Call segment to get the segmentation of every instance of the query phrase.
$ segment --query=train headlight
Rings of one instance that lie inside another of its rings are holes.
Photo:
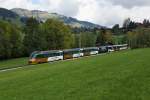
[[[31,59],[31,62],[35,62],[37,60],[35,59]]]
[[[32,63],[36,61],[36,59],[31,59],[30,58],[29,63]]]

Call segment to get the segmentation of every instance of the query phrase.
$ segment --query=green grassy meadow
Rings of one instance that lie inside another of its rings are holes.
[[[30,66],[22,69],[13,70],[0,73],[0,100],[150,100],[150,49],[136,49],[138,50],[133,50],[111,53],[106,55],[102,55],[89,57],[73,60],[56,62]],[[16,65],[17,61],[10,61],[6,63],[0,63],[0,66],[7,66],[15,63]],[[20,60],[18,60],[18,63],[24,63]],[[24,62],[26,58],[22,58]]]
[[[24,65],[28,64],[28,58],[15,58],[17,59],[13,59],[4,61],[0,61],[0,69],[4,69],[11,68]]]

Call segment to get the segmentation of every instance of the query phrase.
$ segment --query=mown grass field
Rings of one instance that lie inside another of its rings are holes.
[[[15,58],[17,59],[13,59],[4,61],[0,61],[0,69],[4,69],[11,68],[24,65],[28,64],[28,58]]]
[[[69,61],[65,61],[43,64],[37,65],[24,68],[0,73],[0,100],[150,100],[150,49],[140,49],[136,50],[133,50],[114,53],[109,54],[105,55],[96,56],[85,58]]]

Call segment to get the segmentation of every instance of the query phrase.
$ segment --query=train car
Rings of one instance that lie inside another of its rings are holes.
[[[108,53],[109,52],[114,52],[115,50],[113,45],[111,45],[107,46]]]
[[[98,54],[99,50],[99,48],[97,47],[91,47],[87,48],[84,48],[83,51],[84,56],[87,56],[94,55]]]
[[[114,50],[116,51],[120,51],[120,45],[113,45]]]
[[[123,44],[119,45],[113,45],[113,46],[116,52],[117,51],[124,50],[128,49],[128,44]]]
[[[124,45],[120,45],[120,49],[118,50],[124,50],[128,49],[128,44],[122,44]]]
[[[63,51],[56,50],[54,51],[47,51],[33,52],[30,57],[29,64],[34,64],[43,63],[55,61],[59,60],[63,60]]]
[[[84,56],[83,49],[84,48],[79,48],[80,50],[80,57],[83,57]]]
[[[66,50],[63,51],[64,59],[64,60],[69,59],[82,57],[83,55],[82,50],[84,49],[78,48],[74,49],[70,49]]]
[[[77,58],[82,57],[84,56],[83,51],[83,49],[81,48],[75,48],[77,49],[72,49],[73,51],[73,58]]]
[[[99,49],[99,54],[102,53],[107,53],[108,51],[107,46],[102,46],[98,47]]]
[[[99,53],[104,53],[116,51],[124,50],[128,49],[128,44],[124,44],[120,45],[111,45],[107,46],[93,47],[85,48],[81,49],[83,48],[70,49],[61,51],[61,50],[45,51],[36,51],[34,52],[30,55],[29,64],[34,64],[43,63],[55,61],[60,60],[64,60],[68,59],[77,58],[85,56],[95,55]]]

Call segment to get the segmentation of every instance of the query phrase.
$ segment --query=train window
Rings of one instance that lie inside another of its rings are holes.
[[[50,54],[49,52],[48,57],[53,57],[55,55],[51,53]]]
[[[31,54],[30,58],[35,58],[35,54]]]
[[[32,60],[32,58],[36,58],[37,55],[36,54],[32,54],[30,57]]]
[[[58,53],[54,53],[54,56],[60,56],[60,54]]]
[[[106,50],[104,49],[108,49],[105,47],[101,47],[101,49]]]
[[[65,51],[64,54],[71,54],[73,53],[69,51]]]
[[[75,54],[75,53],[79,53],[81,52],[77,50],[72,52]]]
[[[37,53],[38,52],[33,52],[30,56],[30,58],[35,58],[35,57]]]
[[[53,53],[53,56],[58,56],[57,53]]]
[[[60,56],[64,55],[63,54],[63,52],[60,52]]]
[[[85,52],[90,52],[91,50],[90,49],[86,49],[86,50],[83,51]]]
[[[51,56],[47,53],[48,54],[44,54],[45,59],[46,58]]]
[[[98,49],[94,48],[96,49],[92,49],[92,51],[98,51]]]
[[[36,54],[36,58],[44,58],[46,57],[42,54],[38,54],[37,56]]]
[[[113,47],[106,47],[109,49],[113,49]]]

